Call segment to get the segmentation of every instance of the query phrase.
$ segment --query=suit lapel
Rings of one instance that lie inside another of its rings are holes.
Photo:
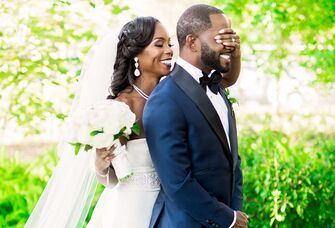
[[[233,166],[233,159],[228,145],[227,138],[219,117],[215,109],[207,96],[205,92],[199,84],[193,79],[191,75],[186,72],[183,68],[176,64],[175,68],[171,73],[171,77],[176,83],[185,93],[193,101],[203,114],[207,120],[213,130],[219,138],[224,148],[224,152],[228,158]]]
[[[229,138],[230,142],[231,150],[233,156],[234,164],[234,168],[235,166],[237,161],[238,151],[237,132],[236,127],[236,123],[234,111],[231,104],[226,95],[224,89],[220,89],[219,91],[225,102],[228,110],[228,114],[229,130]]]

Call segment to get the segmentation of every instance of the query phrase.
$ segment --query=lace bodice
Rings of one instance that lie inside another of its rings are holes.
[[[159,190],[160,186],[159,179],[155,170],[152,162],[147,144],[146,139],[138,139],[132,140],[127,142],[127,156],[131,166],[133,170],[133,175],[129,178],[130,179],[121,185],[134,189],[147,190],[155,190],[153,191]]]

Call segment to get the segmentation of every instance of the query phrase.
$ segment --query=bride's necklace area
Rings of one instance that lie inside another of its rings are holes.
[[[135,85],[133,85],[133,87],[139,95],[145,99],[146,100],[148,100],[149,96],[150,95],[148,95],[143,91]]]

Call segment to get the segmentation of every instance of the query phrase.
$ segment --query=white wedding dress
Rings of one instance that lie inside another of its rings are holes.
[[[127,155],[134,174],[124,183],[118,183],[113,189],[105,188],[95,208],[90,221],[87,227],[92,228],[148,228],[150,222],[152,210],[160,189],[160,185],[159,180],[152,163],[147,144],[145,139],[135,139],[127,142]]]

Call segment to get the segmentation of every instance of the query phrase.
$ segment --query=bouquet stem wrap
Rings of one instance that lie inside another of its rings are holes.
[[[128,179],[133,173],[130,163],[128,159],[126,147],[125,145],[121,145],[118,140],[118,142],[115,145],[115,149],[113,153],[114,153],[115,156],[112,161],[112,164],[115,171],[115,173],[117,177],[120,182],[126,182]]]

